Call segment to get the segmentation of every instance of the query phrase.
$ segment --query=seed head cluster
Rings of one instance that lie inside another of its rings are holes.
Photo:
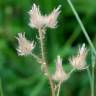
[[[39,6],[38,6],[35,4],[33,4],[32,8],[28,13],[30,17],[29,25],[30,27],[38,29],[38,32],[42,32],[39,34],[41,35],[41,39],[43,39],[45,35],[45,28],[47,27],[51,28],[55,28],[56,27],[58,22],[57,19],[60,13],[60,7],[61,7],[60,5],[55,9],[48,15],[42,15],[40,11]],[[17,38],[19,45],[17,49],[18,55],[22,55],[20,56],[26,55],[30,55],[33,51],[33,50],[35,47],[34,41],[30,41],[26,39],[24,31],[23,33],[18,33],[18,37]],[[86,61],[86,57],[88,52],[85,46],[85,44],[83,44],[79,50],[76,56],[71,57],[69,60],[70,63],[74,68],[78,70],[82,70],[86,68],[87,66]],[[56,70],[54,74],[53,73],[52,78],[54,81],[58,81],[62,82],[67,80],[70,76],[70,74],[66,73],[63,68],[62,63],[62,58],[59,56],[57,56],[56,63]],[[42,42],[44,41],[40,40],[42,41],[41,48],[43,48],[43,44]],[[39,58],[37,57],[34,55],[35,58]],[[46,66],[46,63],[45,64]]]
[[[43,15],[45,16],[41,15],[41,13],[39,8],[40,7],[35,4],[33,4],[32,9],[28,12],[30,16],[30,21],[29,26],[33,28],[37,28],[37,29],[45,27],[55,28],[57,24],[57,19],[60,13],[59,8],[60,10],[60,6],[57,7],[57,9],[54,9],[51,14],[47,15]]]

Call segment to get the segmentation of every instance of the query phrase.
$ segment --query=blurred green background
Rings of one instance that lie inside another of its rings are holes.
[[[39,4],[42,14],[48,14],[55,8],[59,5],[62,5],[61,9],[61,13],[58,19],[58,25],[56,29],[47,29],[45,42],[46,56],[48,60],[50,68],[50,72],[53,74],[55,70],[55,60],[57,55],[59,54],[62,56],[64,69],[68,72],[72,69],[71,65],[68,62],[68,58],[73,55],[76,54],[76,50],[77,50],[79,45],[85,42],[88,48],[90,48],[84,35],[71,9],[67,2],[67,0],[0,0],[0,77],[1,79],[3,92],[4,96],[50,96],[50,88],[49,83],[46,77],[44,77],[39,65],[31,56],[27,56],[21,57],[17,55],[16,49],[18,45],[17,41],[15,38],[19,32],[26,32],[26,37],[33,41],[33,39],[37,42],[37,46],[34,52],[40,55],[40,51],[38,51],[40,48],[38,40],[37,41],[36,36],[38,36],[38,33],[36,29],[33,29],[28,26],[29,18],[29,16],[27,12],[31,9],[33,3]],[[96,48],[96,0],[72,0],[73,3],[80,17],[83,22],[88,33],[92,41]],[[60,94],[60,96],[90,96],[90,89],[88,77],[86,70],[82,71],[73,73],[69,80],[63,83]],[[91,57],[90,50],[88,56],[87,60],[88,64],[91,64]],[[96,91],[95,94],[96,96]]]

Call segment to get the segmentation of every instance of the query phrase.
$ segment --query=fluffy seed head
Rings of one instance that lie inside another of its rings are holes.
[[[58,6],[57,9],[54,9],[51,14],[47,15],[43,15],[45,16],[41,15],[40,11],[39,6],[36,6],[36,4],[33,4],[32,9],[28,12],[30,16],[30,24],[29,22],[30,27],[40,29],[38,28],[46,27],[55,28],[57,24],[57,19],[60,13],[60,11],[59,11],[61,6]]]
[[[73,56],[73,57],[69,59],[69,61],[73,67],[79,70],[81,70],[87,68],[86,61],[87,52],[88,52],[85,46],[85,44],[83,44],[81,48],[80,48],[78,53],[77,56]]]
[[[33,3],[32,9],[28,12],[30,16],[30,21],[29,26],[33,28],[37,28],[38,29],[43,27],[44,25],[43,15],[42,17],[40,11],[39,6],[37,6],[34,4]]]
[[[34,48],[35,47],[34,42],[34,41],[31,42],[25,38],[25,33],[18,33],[18,37],[16,37],[18,41],[19,45],[17,49],[18,55],[22,55],[20,56],[24,55],[28,55],[32,53],[31,52]]]
[[[47,27],[54,28],[56,27],[58,22],[57,19],[60,13],[60,6],[61,8],[60,4],[57,8],[52,11],[52,13],[45,17],[45,21],[47,22],[45,22]]]
[[[62,82],[68,79],[69,77],[69,76],[63,69],[62,64],[62,60],[59,55],[58,57],[57,55],[56,66],[56,71],[54,75],[52,76],[53,80],[57,81],[61,81]]]

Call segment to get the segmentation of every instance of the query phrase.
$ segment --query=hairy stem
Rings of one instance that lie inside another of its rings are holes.
[[[44,38],[44,35],[43,37],[44,31],[43,33],[44,30],[43,29],[39,29],[39,35],[40,39],[39,37],[40,41],[40,43],[41,47],[40,45],[41,49],[42,60],[45,64],[46,62],[45,54],[44,45],[44,40],[43,42]]]
[[[59,96],[60,92],[61,84],[63,83],[59,82],[57,93],[57,96]]]
[[[3,93],[2,82],[0,78],[0,96],[4,96]]]
[[[39,63],[41,59],[36,55],[32,53],[31,52],[31,56],[35,58]]]
[[[76,18],[85,36],[91,48],[95,55],[96,57],[96,50],[87,32],[78,14],[76,11],[76,10],[71,1],[72,0],[67,0]]]
[[[45,70],[47,74],[51,88],[52,94],[52,96],[55,96],[54,84],[51,78],[51,76],[49,72],[46,60],[45,56],[44,45],[44,40],[43,42],[44,38],[44,32],[45,34],[44,30],[45,31],[44,29],[39,29],[39,33],[40,45],[41,49],[42,61],[43,63],[41,64],[44,64],[45,68]]]
[[[76,69],[74,67],[69,73],[70,76]]]

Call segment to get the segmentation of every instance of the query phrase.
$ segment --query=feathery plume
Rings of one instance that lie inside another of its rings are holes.
[[[52,11],[52,13],[45,17],[46,21],[45,19],[46,23],[46,26],[51,28],[55,28],[56,27],[58,22],[57,19],[60,13],[60,10],[61,6],[60,4],[57,8]]]
[[[69,59],[69,61],[73,67],[79,70],[86,69],[87,68],[86,61],[86,57],[88,52],[85,46],[85,44],[83,44],[81,48],[80,48],[78,53],[77,56],[73,56],[73,57]]]
[[[30,16],[30,21],[29,26],[33,28],[42,29],[40,28],[46,27],[55,28],[57,24],[57,19],[60,13],[60,11],[59,11],[61,6],[60,5],[56,8],[58,9],[54,9],[51,14],[47,15],[43,15],[45,16],[41,15],[41,13],[38,5],[37,7],[36,4],[33,4],[32,9],[28,12]]]
[[[43,15],[42,17],[40,11],[39,6],[36,6],[36,4],[33,4],[32,9],[28,12],[30,16],[30,21],[29,26],[33,28],[37,28],[38,29],[43,27],[44,26],[44,22]]]
[[[35,48],[34,41],[30,41],[25,38],[25,33],[18,33],[18,37],[16,37],[18,41],[19,45],[17,49],[18,55],[22,55],[20,56],[24,55],[28,55],[32,53],[30,52]]]

